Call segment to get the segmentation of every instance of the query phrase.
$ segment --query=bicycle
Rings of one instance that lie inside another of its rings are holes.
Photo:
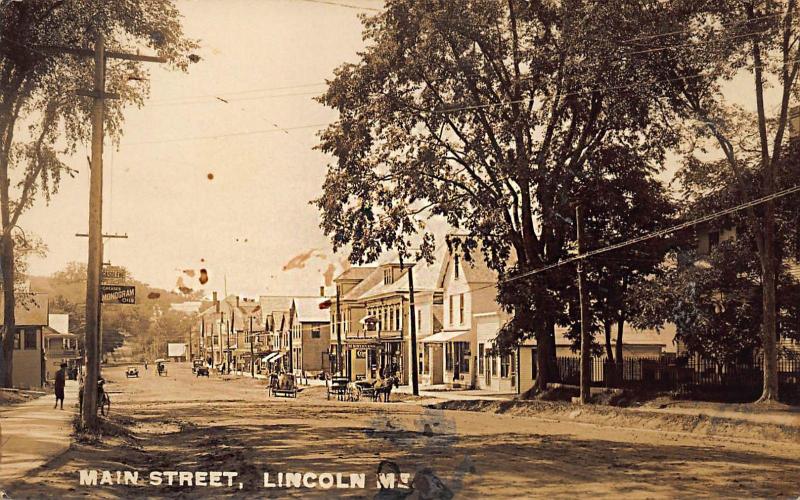
[[[98,410],[102,416],[107,417],[110,413],[111,402],[110,397],[104,389],[105,380],[101,378],[98,381],[98,395],[97,400],[98,406]],[[83,386],[81,385],[79,392],[79,403],[80,411],[82,414],[83,398]]]

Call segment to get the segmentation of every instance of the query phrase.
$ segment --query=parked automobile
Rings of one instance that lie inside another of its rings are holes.
[[[196,374],[197,374],[198,369],[205,366],[205,363],[201,360],[194,360],[192,366],[192,372]]]
[[[128,378],[139,377],[139,372],[137,367],[133,366],[128,366],[126,372],[126,377]]]
[[[194,370],[197,377],[203,376],[208,377],[209,377],[209,370],[207,366],[202,365],[197,367]]]

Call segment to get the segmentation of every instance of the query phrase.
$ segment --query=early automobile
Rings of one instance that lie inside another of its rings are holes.
[[[196,376],[198,377],[202,376],[209,377],[209,369],[206,365],[201,365],[194,368]]]
[[[139,372],[137,367],[133,366],[128,366],[126,372],[126,377],[130,378],[135,377],[139,378]]]
[[[206,364],[201,360],[197,360],[197,359],[193,361],[192,366],[192,372],[196,374],[199,368],[203,367]]]
[[[165,365],[166,360],[162,359],[155,360],[155,362],[158,376],[166,376],[167,374],[167,369]]]

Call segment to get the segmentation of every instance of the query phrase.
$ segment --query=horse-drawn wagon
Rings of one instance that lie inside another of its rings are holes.
[[[268,396],[276,396],[296,398],[298,391],[295,376],[287,373],[280,373],[282,374],[273,373],[270,377],[268,387],[267,385]]]

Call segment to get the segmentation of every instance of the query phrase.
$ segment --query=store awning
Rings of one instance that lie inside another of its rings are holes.
[[[262,362],[272,362],[276,360],[281,357],[283,353],[279,352],[274,352],[262,358]]]
[[[358,322],[362,325],[366,325],[368,323],[374,323],[379,321],[377,317],[372,315],[369,315],[364,317]]]
[[[442,331],[422,339],[422,343],[434,343],[457,342],[468,342],[470,339],[470,331]]]

